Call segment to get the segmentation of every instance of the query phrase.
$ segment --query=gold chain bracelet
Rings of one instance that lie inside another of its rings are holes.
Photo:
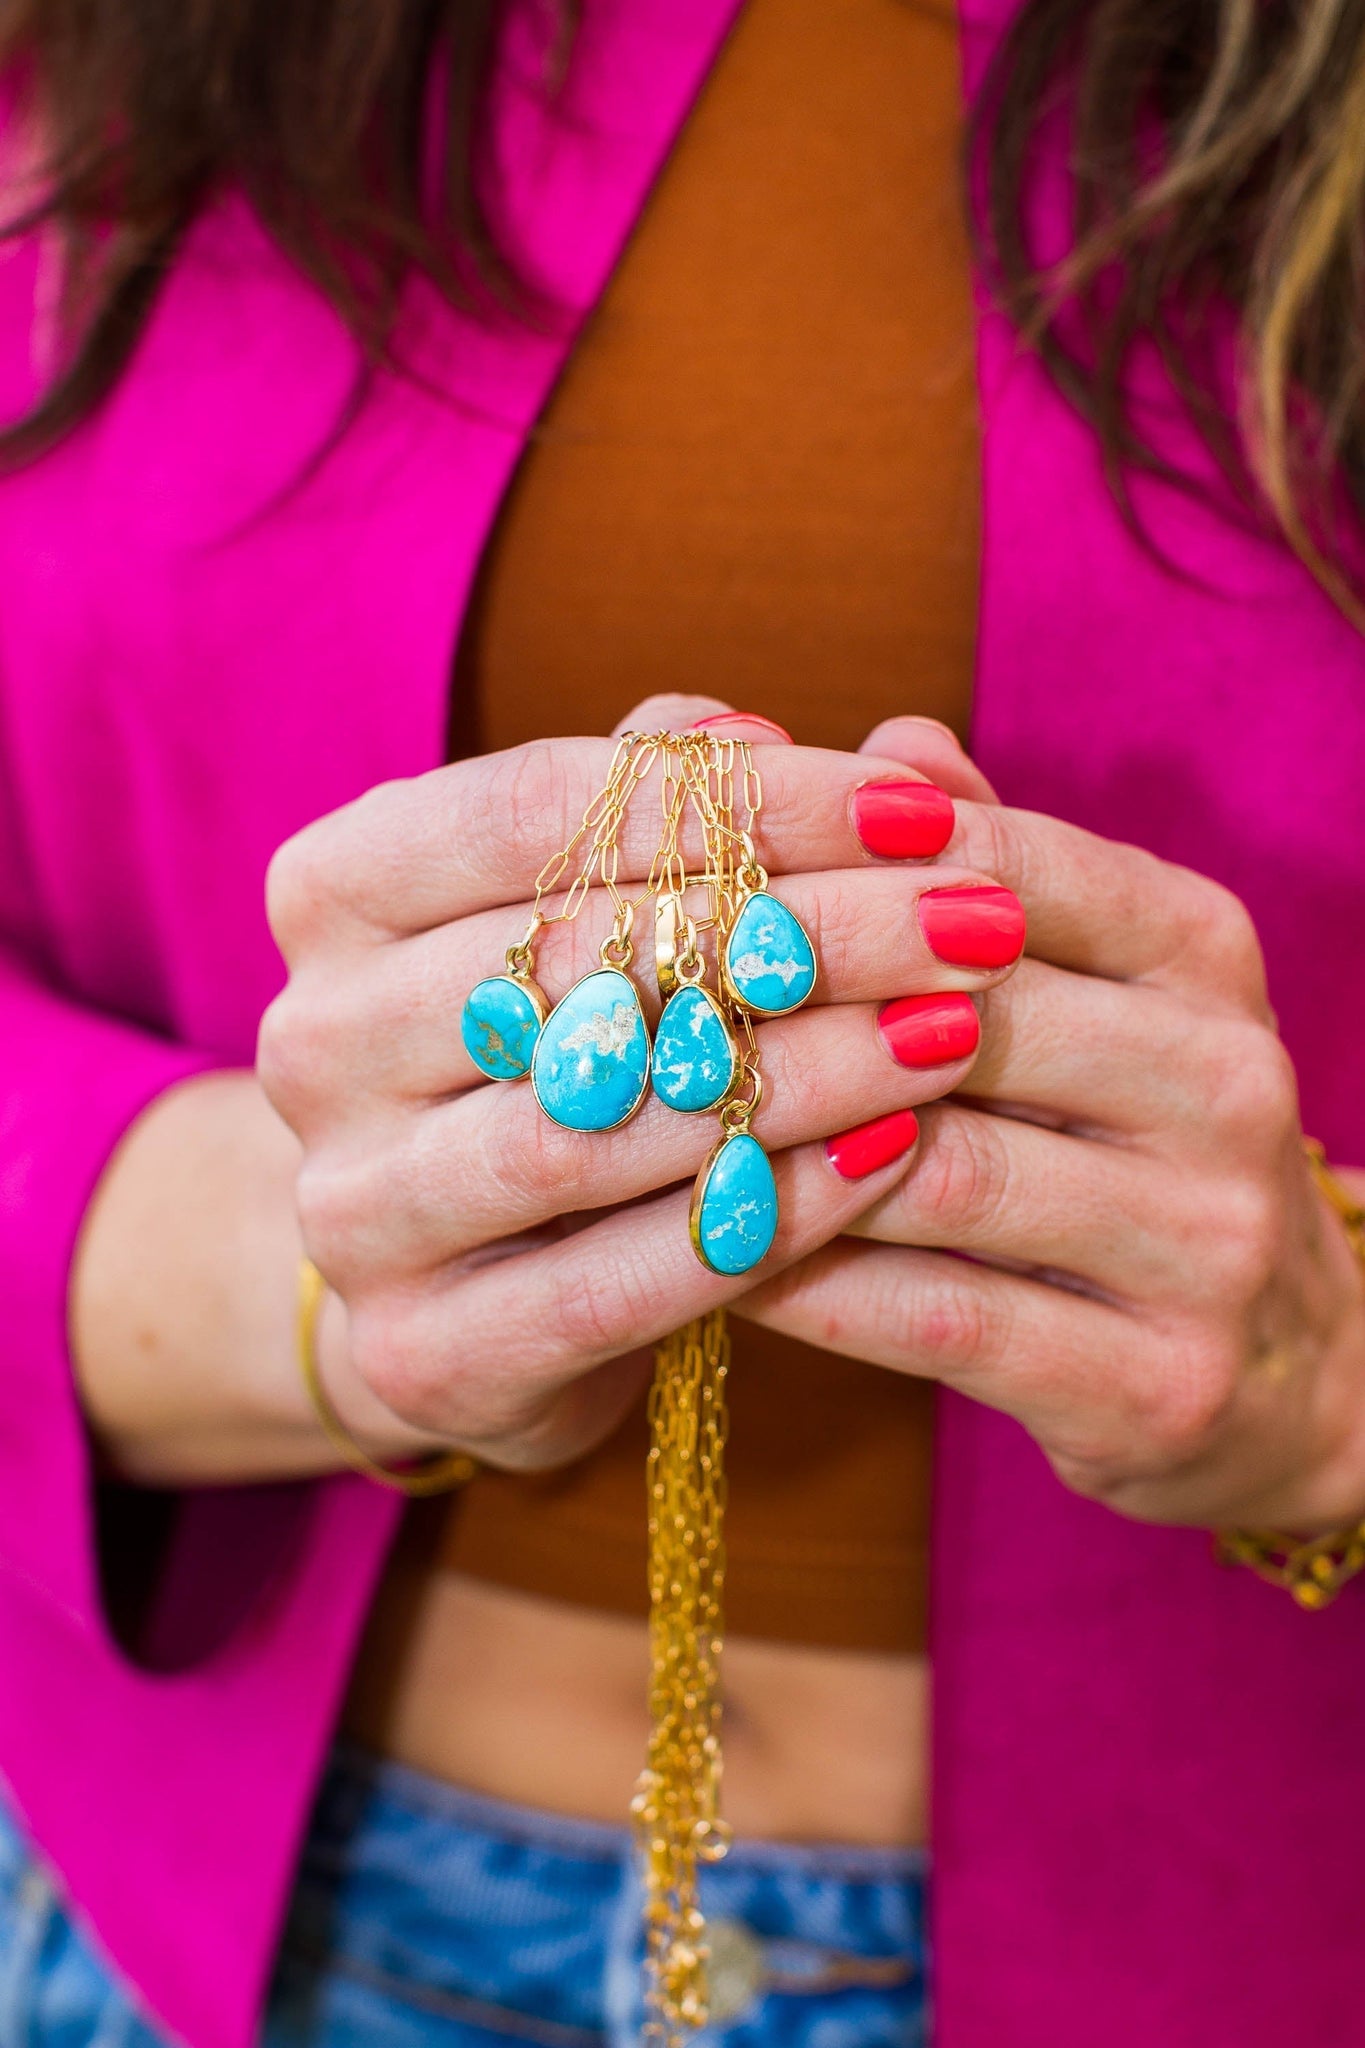
[[[297,1352],[299,1368],[314,1414],[330,1443],[348,1467],[376,1483],[416,1499],[446,1492],[468,1483],[478,1469],[475,1458],[463,1452],[440,1453],[408,1469],[390,1468],[370,1458],[344,1425],[322,1384],[317,1355],[317,1322],[327,1286],[321,1274],[307,1258],[300,1265],[297,1319]]]
[[[1332,1602],[1345,1584],[1365,1570],[1365,1523],[1365,1519],[1347,1528],[1305,1540],[1269,1530],[1235,1529],[1217,1532],[1214,1555],[1224,1564],[1245,1566],[1270,1584],[1288,1592],[1301,1608],[1318,1612]],[[1318,1191],[1338,1216],[1356,1258],[1365,1270],[1365,1208],[1328,1166],[1323,1146],[1316,1140],[1303,1141],[1310,1172]]]

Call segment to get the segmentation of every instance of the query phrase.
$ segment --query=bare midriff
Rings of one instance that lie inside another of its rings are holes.
[[[659,691],[707,692],[780,721],[801,741],[852,748],[884,717],[917,711],[966,731],[975,645],[978,468],[956,22],[941,0],[748,0],[527,453],[490,544],[455,665],[452,747],[483,751],[558,732],[608,731],[638,698]],[[769,1336],[736,1319],[732,1376],[730,1623],[724,1664],[727,1817],[741,1834],[793,1840],[914,1844],[928,1835],[926,1598],[933,1390],[923,1383]],[[639,1416],[578,1467],[542,1480],[486,1474],[462,1501],[412,1511],[383,1581],[357,1668],[346,1724],[362,1741],[423,1771],[504,1799],[607,1821],[623,1820],[645,1742],[643,1433]]]

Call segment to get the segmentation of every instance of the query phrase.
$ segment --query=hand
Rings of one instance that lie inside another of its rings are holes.
[[[922,768],[963,798],[949,857],[993,874],[1020,894],[1029,916],[1028,956],[1015,977],[981,999],[982,1053],[958,1094],[927,1112],[911,1170],[842,1238],[751,1293],[741,1312],[796,1337],[946,1383],[1017,1418],[1032,1433],[1067,1486],[1140,1519],[1201,1525],[1253,1523],[1307,1533],[1352,1522],[1365,1513],[1365,1287],[1341,1228],[1312,1185],[1302,1152],[1295,1077],[1268,1006],[1261,952],[1247,912],[1227,891],[1196,874],[1042,816],[1003,809],[943,730],[905,719],[876,729],[867,747]]]
[[[258,1070],[267,1094],[304,1146],[298,1193],[305,1243],[347,1312],[324,1342],[324,1374],[350,1420],[335,1374],[354,1372],[368,1407],[366,1441],[387,1454],[452,1440],[502,1465],[553,1465],[605,1435],[640,1384],[641,1362],[626,1355],[741,1289],[702,1270],[688,1242],[689,1183],[716,1140],[715,1119],[679,1117],[651,1098],[633,1122],[611,1134],[575,1135],[542,1116],[528,1087],[483,1082],[462,1049],[457,1022],[464,997],[527,925],[530,879],[569,838],[607,771],[611,742],[581,739],[540,743],[381,788],[303,832],[277,855],[268,878],[270,919],[291,974],[262,1027]],[[810,931],[822,971],[816,1003],[761,1028],[766,1093],[758,1131],[775,1158],[783,1218],[771,1260],[778,1268],[834,1238],[903,1171],[914,1122],[902,1120],[902,1157],[852,1179],[848,1146],[830,1160],[823,1138],[922,1102],[967,1077],[976,1035],[933,1072],[907,1072],[878,1040],[875,1003],[889,995],[979,989],[999,983],[1014,962],[952,967],[928,948],[916,909],[925,889],[987,881],[973,870],[888,866],[868,854],[854,829],[853,792],[871,779],[912,780],[913,772],[895,763],[795,748],[754,730],[766,795],[760,846],[779,893]],[[607,921],[593,896],[575,923],[548,925],[538,945],[536,976],[554,997],[595,964]],[[658,837],[659,805],[646,791],[628,812],[620,854],[622,887],[645,877]],[[639,706],[631,724],[676,727],[717,708],[711,699]]]

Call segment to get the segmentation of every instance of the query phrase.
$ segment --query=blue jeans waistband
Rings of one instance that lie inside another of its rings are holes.
[[[521,1805],[449,1783],[369,1751],[349,1739],[339,1739],[334,1747],[314,1818],[315,1830],[334,1814],[353,1815],[355,1797],[471,1834],[482,1834],[576,1858],[620,1863],[632,1851],[629,1828]],[[728,1867],[793,1870],[864,1884],[886,1881],[922,1882],[928,1875],[928,1852],[919,1848],[854,1844],[798,1844],[737,1836],[725,1860]]]
[[[334,2036],[379,2047],[521,2042],[544,2048],[622,2048],[641,2039],[639,1899],[629,1830],[532,1810],[452,1787],[346,1744],[336,1750],[320,1794],[285,1943],[265,2048],[294,2048],[335,2038],[315,2028],[320,2009],[357,2006],[354,2029]],[[703,1876],[703,1900],[713,1931],[719,2017],[696,2048],[921,2048],[926,2036],[926,1859],[920,1852],[861,1846],[801,1846],[743,1840]]]

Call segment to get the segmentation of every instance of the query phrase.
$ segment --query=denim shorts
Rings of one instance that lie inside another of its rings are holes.
[[[305,1851],[262,2037],[262,2048],[626,2048],[641,2041],[639,1898],[626,1831],[525,1809],[471,1794],[343,1745],[330,1760]],[[724,1862],[705,1871],[703,1899],[712,1928],[714,2018],[695,2048],[926,2048],[925,1870],[915,1853],[873,1848],[806,1847],[738,1841]],[[0,1811],[0,2048],[164,2048],[164,2041],[69,1918],[51,1881]]]

